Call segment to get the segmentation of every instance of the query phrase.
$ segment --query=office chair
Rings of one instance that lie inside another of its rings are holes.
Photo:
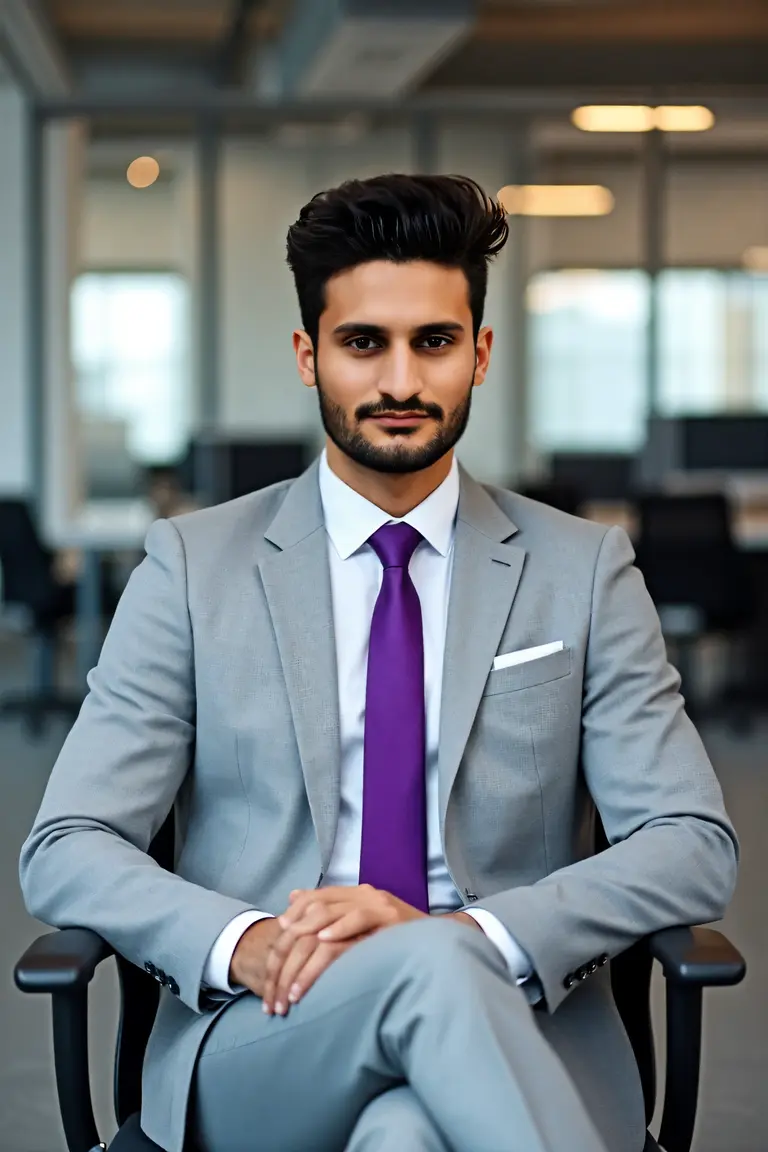
[[[61,714],[75,721],[82,703],[82,695],[57,690],[54,684],[54,671],[57,635],[60,624],[74,614],[74,586],[57,583],[53,573],[53,554],[40,542],[27,504],[17,500],[0,500],[0,561],[3,573],[3,597],[8,603],[23,606],[29,615],[35,648],[34,654],[33,689],[26,692],[0,696],[0,719],[5,716],[22,716],[32,736],[40,734],[49,715]]]
[[[121,1013],[114,1072],[114,1104],[119,1130],[110,1146],[110,1152],[159,1152],[158,1148],[139,1128],[143,1056],[159,1002],[159,985],[155,979],[120,956],[97,934],[87,929],[69,928],[42,935],[29,947],[14,969],[15,985],[25,993],[51,993],[56,1084],[68,1152],[91,1152],[100,1145],[93,1113],[88,1069],[88,987],[98,963],[115,954],[121,989]],[[747,970],[742,956],[720,932],[706,928],[673,927],[651,935],[611,961],[611,980],[614,997],[638,1063],[645,1104],[646,1123],[650,1123],[655,1108],[656,1090],[653,1038],[649,996],[652,960],[659,961],[666,979],[667,1061],[663,1116],[659,1140],[665,1152],[689,1152],[696,1118],[700,1061],[703,987],[738,984]],[[174,815],[173,810],[150,847],[150,854],[164,869],[174,868]],[[595,849],[600,852],[609,844],[595,812]],[[659,1152],[659,1146],[649,1133],[644,1152]]]
[[[639,535],[636,547],[637,562],[660,616],[665,637],[675,645],[679,671],[690,712],[695,716],[697,703],[691,692],[696,645],[706,634],[719,634],[732,638],[743,636],[753,621],[756,609],[754,592],[745,558],[736,545],[732,531],[730,506],[726,495],[717,494],[645,494],[638,498]],[[739,695],[746,700],[746,693],[733,685],[719,702],[736,727],[742,727],[747,718],[739,704]]]

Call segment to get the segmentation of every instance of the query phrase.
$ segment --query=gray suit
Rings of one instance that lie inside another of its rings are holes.
[[[151,1137],[172,1152],[180,1151],[195,1066],[208,1038],[245,1011],[242,998],[224,1010],[201,997],[201,976],[212,943],[234,914],[255,907],[279,914],[293,888],[314,888],[330,859],[339,811],[339,719],[329,565],[315,463],[299,480],[151,527],[145,560],[132,576],[89,682],[90,693],[62,751],[21,858],[22,884],[29,912],[50,924],[93,927],[138,966],[154,965],[167,982],[145,1064],[143,1125]],[[714,773],[678,692],[679,677],[668,664],[657,618],[624,533],[562,514],[509,492],[480,486],[462,471],[444,670],[439,759],[441,829],[448,868],[459,891],[496,914],[531,957],[544,997],[530,1018],[558,1067],[564,1065],[610,1151],[635,1152],[642,1147],[642,1100],[631,1052],[612,1002],[605,960],[656,928],[720,919],[734,887],[737,847]],[[503,964],[480,932],[434,921],[454,941],[501,986]],[[179,834],[175,875],[161,871],[145,852],[174,802]],[[489,674],[495,655],[562,639],[564,651]],[[598,805],[612,848],[590,859],[590,793]],[[419,925],[405,925],[356,946],[374,951],[419,935]],[[294,1012],[311,1011],[313,993],[356,953],[354,948],[332,966]],[[468,1054],[466,1086],[474,1087]],[[291,1016],[269,1026],[291,1027]]]

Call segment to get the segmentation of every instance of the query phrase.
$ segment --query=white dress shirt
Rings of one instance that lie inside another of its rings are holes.
[[[383,565],[367,541],[382,525],[399,522],[349,487],[331,470],[324,451],[320,463],[319,482],[328,542],[338,675],[341,758],[339,822],[330,862],[321,886],[358,886],[361,853],[365,702],[370,625],[383,577]],[[453,912],[464,904],[448,872],[440,836],[437,768],[443,662],[452,567],[454,532],[460,487],[458,467],[455,460],[448,477],[427,499],[401,519],[424,536],[413,555],[409,570],[422,606],[425,677],[428,888],[431,914]],[[240,914],[224,929],[213,946],[204,973],[204,983],[210,988],[232,993],[228,969],[237,943],[247,927],[271,914],[254,911]],[[513,977],[521,984],[533,973],[529,959],[496,916],[480,907],[462,909],[473,917],[504,957]]]

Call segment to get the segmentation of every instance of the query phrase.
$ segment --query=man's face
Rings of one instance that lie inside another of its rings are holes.
[[[336,446],[357,463],[378,472],[407,473],[429,468],[455,446],[467,426],[473,387],[484,381],[493,334],[485,328],[474,343],[467,279],[462,271],[427,262],[395,263],[375,260],[334,276],[326,285],[326,306],[320,318],[316,355],[306,332],[293,334],[299,370],[305,384],[317,387],[325,431]]]

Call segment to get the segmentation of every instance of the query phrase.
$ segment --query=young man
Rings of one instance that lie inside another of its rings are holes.
[[[714,773],[683,705],[653,609],[626,536],[473,481],[453,456],[488,366],[493,334],[481,325],[489,259],[507,239],[505,215],[467,178],[390,176],[344,185],[312,199],[288,234],[288,251],[304,323],[293,339],[301,380],[317,391],[328,442],[323,457],[298,479],[224,505],[154,525],[89,683],[90,693],[60,756],[21,861],[22,881],[29,911],[49,923],[90,926],[165,986],[145,1065],[142,1125],[168,1152],[181,1152],[186,1133],[201,1152],[641,1152],[644,1124],[638,1072],[611,998],[607,961],[653,929],[720,918],[735,884],[736,844]],[[174,803],[180,844],[174,875],[157,868],[145,851]],[[591,856],[592,801],[599,809],[612,847]]]

